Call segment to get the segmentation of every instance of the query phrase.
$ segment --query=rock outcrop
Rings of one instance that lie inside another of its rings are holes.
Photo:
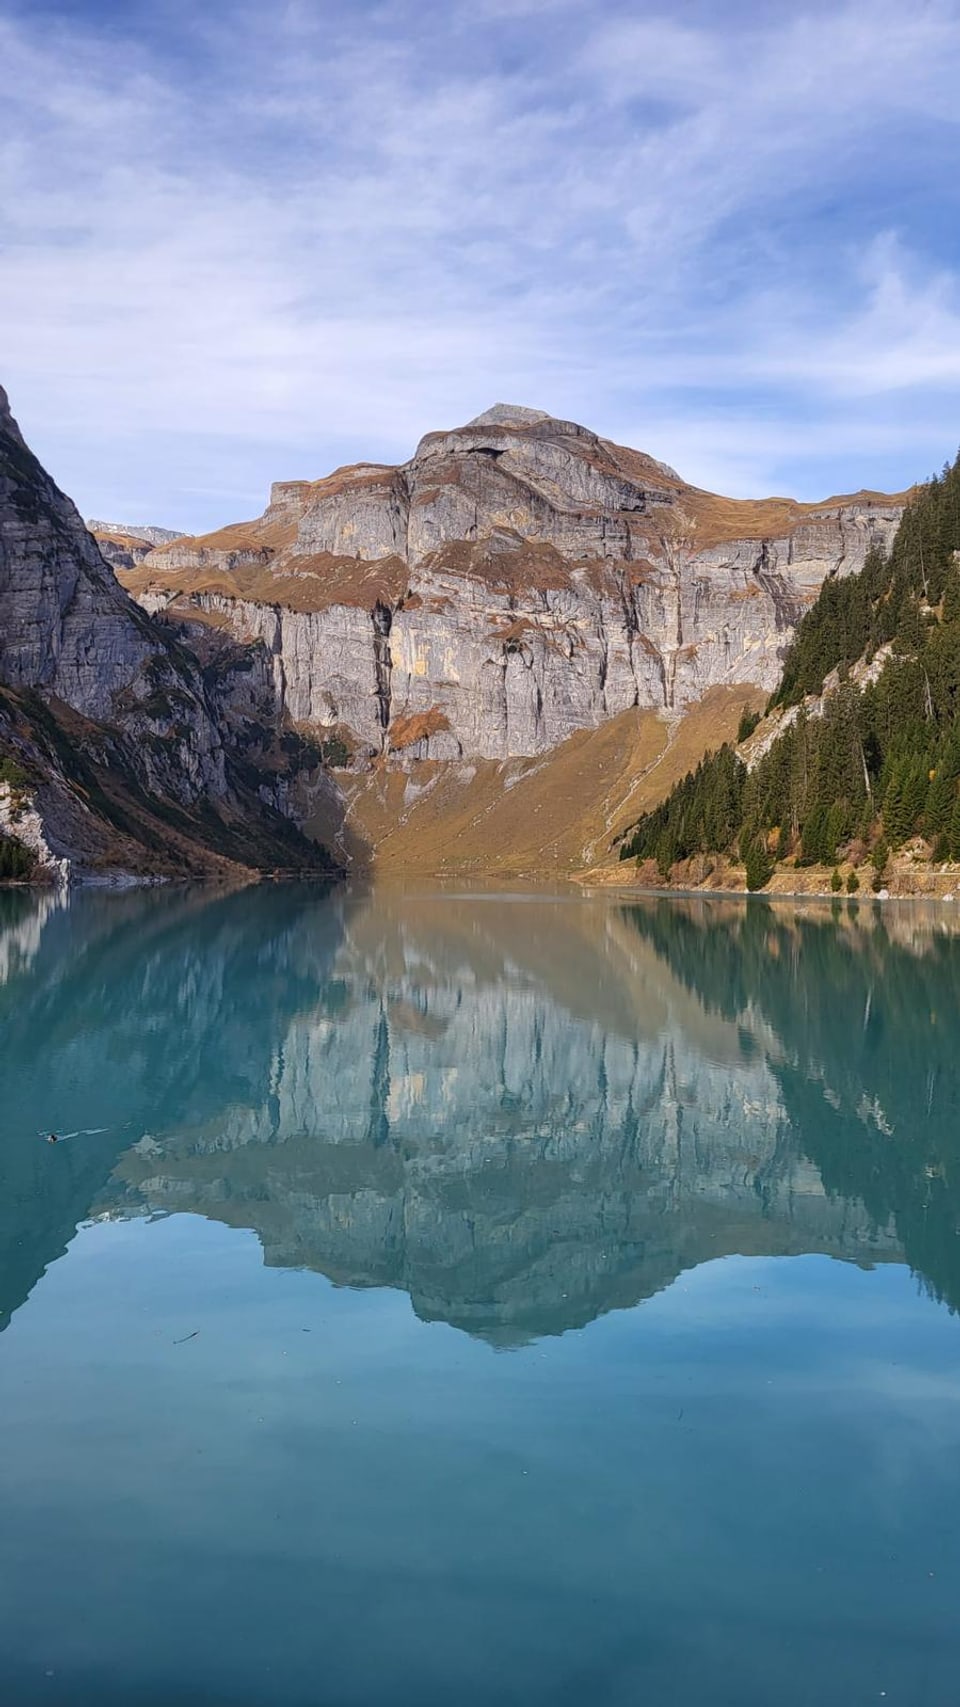
[[[179,538],[153,550],[122,579],[146,609],[225,626],[242,641],[262,641],[270,655],[277,701],[294,722],[337,730],[355,747],[403,760],[533,756],[632,707],[681,712],[712,687],[744,682],[772,688],[792,629],[826,576],[860,569],[870,545],[889,541],[905,500],[865,492],[816,504],[727,500],[689,486],[666,464],[535,411],[498,405],[463,428],[426,435],[408,464],[348,466],[321,480],[278,483],[263,518],[198,538]]]
[[[156,547],[172,542],[183,536],[177,531],[154,526],[143,526],[114,523],[91,519],[86,522],[87,530],[93,535],[104,558],[112,567],[130,569],[136,566]]]
[[[26,775],[23,808],[38,817],[32,843],[48,848],[51,873],[63,867],[160,871],[244,865],[323,865],[325,856],[278,811],[284,779],[255,768],[264,715],[274,716],[266,674],[256,675],[259,658],[229,641],[201,662],[169,625],[151,618],[120,586],[70,500],[57,487],[27,447],[0,388],[0,754]]]
[[[163,528],[158,526],[107,522],[100,520],[90,519],[85,522],[87,530],[96,537],[128,537],[152,546],[167,544],[183,536],[182,531]]]

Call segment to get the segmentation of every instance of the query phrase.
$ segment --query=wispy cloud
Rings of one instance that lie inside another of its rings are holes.
[[[297,0],[275,9],[229,0],[203,8],[128,9],[74,4],[52,24],[49,0],[25,10],[0,3],[5,100],[0,122],[0,368],[30,437],[85,508],[197,527],[258,507],[270,478],[315,473],[355,455],[404,457],[424,429],[464,419],[498,397],[536,403],[653,450],[699,482],[741,491],[907,483],[943,458],[960,434],[960,318],[956,242],[960,10],[939,0],[904,8],[852,0],[839,9],[693,4],[677,15],[609,0],[586,10],[559,0],[436,4],[434,0]]]

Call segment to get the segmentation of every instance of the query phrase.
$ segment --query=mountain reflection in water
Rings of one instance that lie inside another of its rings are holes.
[[[6,1130],[0,1150],[0,1322],[3,1326],[84,1219],[186,1211],[257,1232],[268,1264],[316,1269],[340,1284],[404,1288],[418,1313],[504,1344],[563,1331],[656,1293],[684,1270],[721,1255],[823,1253],[860,1263],[906,1260],[938,1298],[960,1302],[958,1059],[945,1021],[954,1017],[960,940],[919,910],[797,911],[758,904],[381,894],[365,898],[274,886],[231,893],[0,897],[0,1021],[3,1025]],[[39,1142],[44,1131],[106,1128],[52,1147]]]

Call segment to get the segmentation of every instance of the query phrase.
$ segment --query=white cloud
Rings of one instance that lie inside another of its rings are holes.
[[[816,326],[814,304],[792,304],[794,324],[784,323],[789,310],[775,301],[765,306],[763,321],[769,348],[756,354],[754,366],[758,375],[782,379],[838,397],[872,397],[921,388],[946,391],[955,399],[960,389],[960,279],[946,268],[927,273],[917,271],[893,235],[886,235],[870,246],[862,268],[864,294],[853,310],[825,330]],[[775,324],[790,335],[774,339]]]
[[[946,169],[931,183],[930,148],[956,148],[960,29],[954,5],[847,5],[837,12],[680,24],[664,12],[559,3],[433,7],[388,0],[378,8],[228,6],[203,12],[163,45],[0,18],[6,104],[0,119],[0,370],[31,437],[87,510],[115,506],[129,489],[161,519],[202,526],[256,505],[271,477],[314,472],[354,454],[405,456],[425,429],[465,418],[501,395],[555,409],[664,455],[701,484],[808,489],[830,451],[839,487],[871,447],[911,478],[952,446],[960,385],[960,307],[942,230],[954,191]],[[233,484],[230,444],[248,506],[215,495]]]

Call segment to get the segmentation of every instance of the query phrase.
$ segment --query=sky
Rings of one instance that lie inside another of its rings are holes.
[[[199,530],[260,512],[273,479],[316,478],[345,461],[407,459],[423,432],[460,424],[498,400],[542,408],[666,460],[694,483],[734,495],[822,496],[865,486],[897,491],[956,455],[960,432],[960,0],[690,1],[657,5],[634,0],[205,0],[0,0],[0,376],[28,441],[86,516]]]

